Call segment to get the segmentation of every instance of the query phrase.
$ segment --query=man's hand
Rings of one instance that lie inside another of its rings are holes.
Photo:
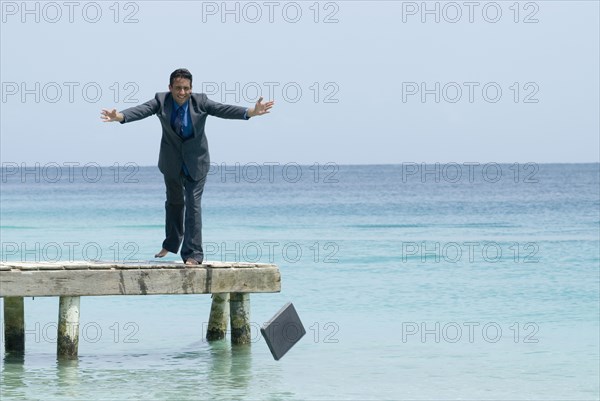
[[[122,122],[124,119],[124,115],[116,110],[116,109],[109,110],[105,109],[103,109],[101,113],[101,118],[103,122]]]
[[[250,108],[247,113],[248,117],[251,117],[263,115],[269,113],[274,104],[274,101],[270,101],[263,104],[262,102],[263,98],[262,96],[261,96],[256,103],[254,108]]]

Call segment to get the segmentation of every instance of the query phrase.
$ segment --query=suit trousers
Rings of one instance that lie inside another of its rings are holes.
[[[185,261],[191,257],[201,263],[204,257],[202,245],[202,229],[201,206],[201,199],[206,180],[206,176],[199,180],[194,180],[181,171],[179,177],[173,178],[168,178],[164,175],[164,180],[166,188],[166,195],[165,210],[166,214],[165,229],[165,239],[163,243],[163,248],[173,253],[177,253],[183,240],[180,257]]]

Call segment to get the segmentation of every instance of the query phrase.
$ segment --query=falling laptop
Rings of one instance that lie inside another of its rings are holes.
[[[292,303],[287,303],[277,312],[274,317],[262,326],[261,332],[275,360],[278,360],[290,350],[306,333],[301,321]]]

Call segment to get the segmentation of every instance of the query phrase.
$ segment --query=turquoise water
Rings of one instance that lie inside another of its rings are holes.
[[[209,344],[202,339],[210,308],[210,296],[82,297],[79,360],[59,363],[55,358],[58,300],[54,298],[26,298],[26,352],[23,358],[2,354],[2,400],[131,399],[161,400],[240,399],[302,400],[307,399],[385,399],[594,400],[600,398],[599,348],[600,182],[598,164],[561,165],[541,164],[424,165],[410,164],[381,166],[267,165],[214,166],[203,197],[204,239],[207,260],[275,262],[282,270],[282,293],[252,295],[253,345],[233,348],[227,340]],[[157,168],[129,165],[69,169],[61,165],[30,166],[29,172],[11,164],[2,171],[1,212],[2,260],[148,260],[160,248],[163,230],[163,186]],[[308,334],[280,361],[274,361],[258,330],[287,301],[294,303]]]

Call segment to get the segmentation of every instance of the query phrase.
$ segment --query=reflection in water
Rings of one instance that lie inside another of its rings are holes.
[[[230,377],[232,381],[231,383],[232,387],[238,388],[245,391],[251,381],[253,372],[252,367],[252,360],[251,345],[231,345],[231,355],[232,357],[230,369]]]
[[[3,359],[5,364],[17,364],[22,366],[24,362],[24,353],[21,353],[9,352],[4,354],[4,358]]]
[[[79,390],[80,376],[79,361],[78,359],[72,360],[57,359],[56,369],[58,387],[62,395],[77,398],[80,394]]]
[[[0,399],[26,399],[24,391],[25,388],[23,380],[24,374],[24,353],[5,353],[3,360],[3,366],[1,378],[1,384]]]
[[[210,354],[208,375],[209,393],[214,395],[218,398],[230,398],[236,395],[243,395],[247,393],[248,386],[252,377],[252,370],[251,345],[238,345],[232,346],[228,340],[224,339],[210,343],[208,349]]]
[[[91,355],[75,360],[57,360],[55,354],[45,354],[6,355],[0,368],[2,374],[0,397],[1,401],[37,399],[51,400],[110,399],[144,399],[149,401],[170,399],[184,401],[193,401],[211,399],[256,399],[287,400],[294,399],[294,395],[282,379],[281,365],[272,362],[269,354],[263,352],[255,345],[231,345],[228,339],[211,343],[193,343],[187,351],[170,354],[153,353],[143,354]]]

